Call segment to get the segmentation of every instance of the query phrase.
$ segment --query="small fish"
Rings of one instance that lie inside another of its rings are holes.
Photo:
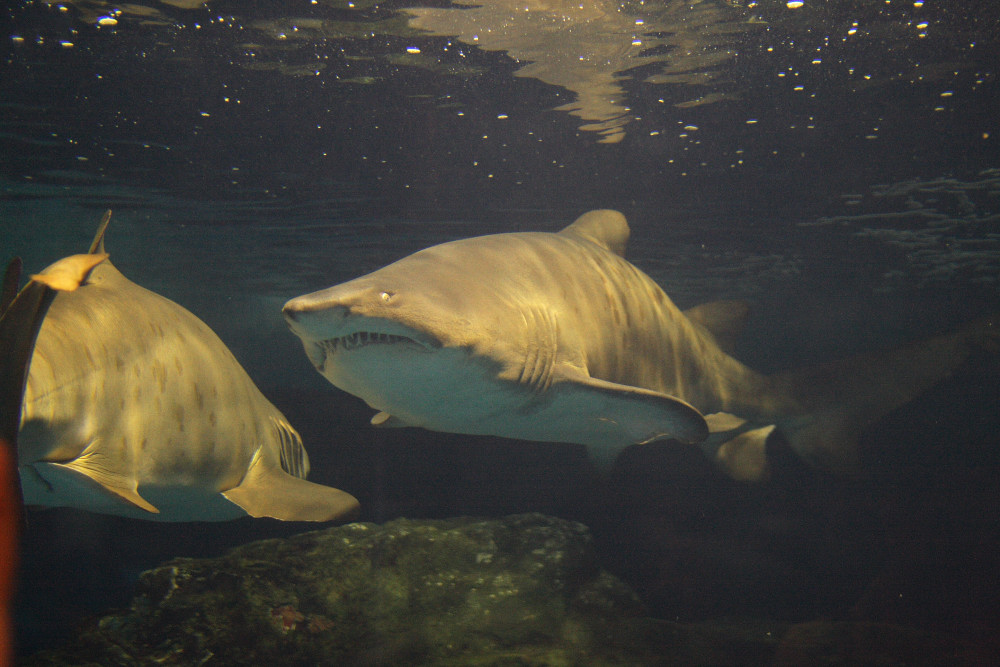
[[[342,491],[304,480],[310,466],[299,436],[282,414],[264,397],[228,349],[207,325],[182,307],[129,281],[110,263],[103,241],[109,210],[88,253],[63,258],[34,277],[5,310],[0,321],[0,343],[5,354],[0,374],[0,435],[15,444],[25,504],[66,506],[104,513],[162,521],[227,520],[247,515],[285,520],[323,521],[346,518],[357,510],[357,499]]]

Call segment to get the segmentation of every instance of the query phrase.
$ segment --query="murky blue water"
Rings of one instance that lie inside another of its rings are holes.
[[[410,431],[373,431],[366,405],[333,389],[312,369],[279,313],[286,299],[361,275],[428,245],[491,232],[558,230],[591,208],[618,208],[633,227],[628,258],[658,281],[682,308],[717,299],[746,299],[755,306],[738,357],[763,371],[782,369],[915,339],[997,310],[1000,299],[1000,93],[997,76],[1000,11],[992,2],[814,2],[792,10],[785,2],[480,2],[475,10],[418,2],[139,2],[129,5],[83,0],[72,2],[17,2],[6,8],[0,73],[0,244],[4,260],[20,254],[29,273],[86,248],[103,209],[115,210],[106,244],[116,265],[132,280],[181,304],[207,322],[301,433],[314,463],[312,479],[348,490],[361,500],[364,520],[541,511],[580,520],[593,528],[609,568],[630,582],[658,615],[682,620],[747,615],[797,620],[846,614],[866,599],[875,618],[929,627],[995,629],[993,558],[969,562],[970,548],[1000,541],[995,502],[996,374],[971,368],[879,427],[872,465],[884,482],[861,486],[796,469],[784,480],[756,489],[719,479],[693,455],[660,445],[625,453],[609,484],[597,478],[580,448]],[[52,645],[84,616],[127,602],[136,573],[171,556],[212,554],[257,537],[297,532],[301,527],[246,520],[229,524],[163,526],[60,509],[29,513],[18,621],[23,653]],[[905,609],[871,597],[872,580],[901,559],[899,593],[914,603]]]

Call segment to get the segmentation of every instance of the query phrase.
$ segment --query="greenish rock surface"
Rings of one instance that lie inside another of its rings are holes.
[[[33,655],[25,665],[542,665],[765,664],[773,653],[779,633],[761,625],[687,626],[644,617],[641,603],[626,585],[597,566],[588,529],[581,524],[535,513],[488,520],[468,518],[428,521],[400,519],[381,525],[358,523],[248,544],[213,559],[177,559],[142,574],[130,609],[95,620],[65,647]]]

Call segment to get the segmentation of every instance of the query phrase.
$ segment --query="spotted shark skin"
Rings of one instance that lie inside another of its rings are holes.
[[[298,433],[261,393],[225,345],[205,323],[180,306],[127,280],[109,261],[105,252],[66,257],[33,278],[22,294],[53,290],[30,356],[17,437],[17,455],[24,500],[27,505],[63,506],[150,520],[173,521],[226,520],[248,515],[281,519],[323,521],[347,517],[357,509],[357,500],[343,491],[305,481],[310,465]],[[5,332],[23,323],[3,322]]]
[[[960,332],[890,353],[777,376],[763,376],[727,354],[725,342],[743,308],[726,301],[681,312],[654,281],[623,258],[630,228],[618,211],[589,211],[559,233],[525,232],[474,237],[430,247],[357,279],[290,300],[282,310],[292,331],[299,336],[313,365],[335,386],[362,399],[379,412],[372,423],[387,426],[416,426],[438,431],[584,444],[598,463],[609,464],[625,446],[666,439],[698,444],[733,477],[750,480],[767,478],[766,441],[777,428],[808,463],[837,472],[850,472],[858,463],[857,440],[862,427],[914,397],[959,365],[978,341],[996,337],[992,321],[979,322]]]

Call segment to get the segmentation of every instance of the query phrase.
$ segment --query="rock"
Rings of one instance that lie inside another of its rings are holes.
[[[643,617],[644,609],[634,593],[619,580],[596,566],[590,532],[581,524],[534,513],[491,520],[464,518],[434,521],[397,520],[381,525],[358,523],[248,544],[214,559],[176,559],[141,575],[131,609],[96,620],[65,648],[35,654],[26,665],[337,665],[462,664],[546,665],[743,664],[765,661],[774,648],[770,632],[732,628],[690,627]]]

